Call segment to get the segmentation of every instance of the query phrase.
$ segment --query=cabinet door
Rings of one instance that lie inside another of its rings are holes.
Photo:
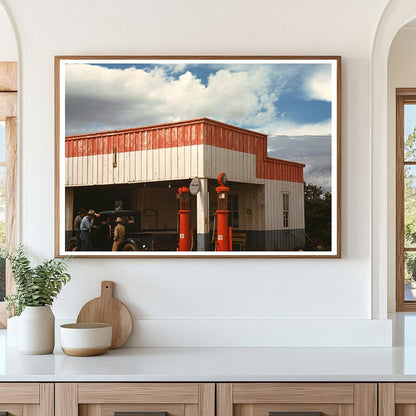
[[[50,383],[0,383],[0,415],[15,416],[54,416],[54,386]]]
[[[215,416],[215,384],[211,383],[77,383],[59,383],[55,385],[56,416],[114,416],[118,414],[132,416]]]
[[[233,383],[219,383],[217,387],[217,416],[377,416],[377,385],[373,383]]]
[[[416,383],[379,383],[379,416],[416,416]]]

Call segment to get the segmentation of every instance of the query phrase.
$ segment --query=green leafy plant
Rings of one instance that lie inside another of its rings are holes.
[[[8,310],[14,309],[15,315],[20,315],[26,306],[40,306],[51,305],[63,287],[71,278],[68,272],[68,258],[47,260],[33,267],[22,245],[20,245],[16,250],[11,252],[3,251],[1,257],[8,259],[11,265],[11,268],[16,286],[16,291],[15,293],[5,297]]]

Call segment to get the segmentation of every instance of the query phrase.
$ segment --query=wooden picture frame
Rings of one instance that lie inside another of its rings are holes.
[[[55,61],[56,206],[55,256],[73,255],[81,257],[234,257],[340,258],[341,252],[341,58],[337,56],[186,56],[182,57],[160,56],[133,57],[117,56],[56,56]],[[80,232],[73,219],[83,211],[90,211]],[[114,235],[117,218],[122,225],[118,230]]]

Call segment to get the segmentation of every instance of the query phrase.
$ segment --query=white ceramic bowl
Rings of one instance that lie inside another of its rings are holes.
[[[61,347],[64,353],[74,356],[89,356],[102,354],[110,348],[112,339],[112,326],[105,323],[74,323],[70,324],[61,325],[60,329]]]

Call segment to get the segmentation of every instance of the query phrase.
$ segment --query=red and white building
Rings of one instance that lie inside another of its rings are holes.
[[[205,118],[136,128],[65,137],[66,227],[70,231],[75,211],[81,207],[92,208],[97,210],[114,209],[114,201],[123,201],[123,207],[139,210],[142,215],[142,230],[171,230],[176,228],[178,207],[176,193],[180,186],[189,185],[191,178],[198,177],[200,182],[200,191],[192,203],[192,222],[197,234],[197,250],[208,250],[216,202],[217,177],[219,172],[226,172],[230,189],[230,224],[236,232],[245,232],[247,236],[247,250],[294,250],[303,248],[305,238],[303,164],[267,157],[267,135]]]

